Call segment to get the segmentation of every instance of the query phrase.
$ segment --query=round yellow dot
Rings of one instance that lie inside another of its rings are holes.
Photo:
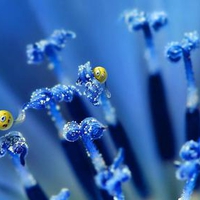
[[[100,83],[104,83],[107,79],[108,76],[107,73],[106,69],[100,66],[98,66],[93,69],[94,76]]]
[[[0,130],[8,130],[12,126],[14,121],[13,118],[12,114],[8,111],[6,110],[0,110]]]

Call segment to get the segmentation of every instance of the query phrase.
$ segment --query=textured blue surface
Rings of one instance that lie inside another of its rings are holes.
[[[176,174],[177,179],[182,180],[183,180],[186,182],[180,199],[187,200],[191,199],[191,196],[195,186],[197,177],[198,177],[200,170],[200,165],[199,161],[200,157],[200,147],[199,142],[196,142],[192,140],[190,140],[183,145],[180,151],[180,157],[181,157],[183,161],[182,163],[178,163],[177,167],[178,167]]]
[[[124,158],[123,150],[121,148],[118,155],[115,159],[111,166],[106,166],[103,156],[99,151],[93,142],[94,140],[99,139],[103,136],[103,131],[105,131],[105,127],[98,121],[94,118],[85,118],[80,124],[80,125],[73,121],[66,124],[63,129],[63,133],[65,138],[70,142],[76,141],[79,137],[85,146],[88,157],[90,157],[95,169],[97,174],[95,176],[96,184],[102,189],[106,190],[114,199],[119,200],[123,200],[124,197],[121,184],[126,181],[130,179],[131,173],[129,169],[126,165],[122,166],[121,165]]]
[[[185,135],[184,119],[186,90],[184,69],[179,66],[181,62],[174,65],[168,62],[164,55],[164,48],[169,41],[179,41],[183,34],[195,30],[200,33],[199,14],[200,4],[199,0],[187,1],[163,1],[159,0],[149,1],[140,0],[132,1],[95,1],[87,0],[83,2],[79,0],[71,1],[53,0],[45,1],[33,0],[17,2],[13,0],[1,0],[0,5],[2,9],[0,15],[1,32],[0,37],[0,57],[1,61],[0,76],[0,88],[1,96],[0,101],[1,109],[10,110],[15,117],[24,103],[28,102],[32,92],[39,88],[51,88],[58,83],[52,72],[47,69],[45,61],[42,66],[28,66],[26,59],[26,46],[49,36],[56,29],[73,30],[77,36],[74,40],[68,42],[66,46],[60,54],[65,72],[73,84],[77,79],[77,72],[78,66],[90,61],[93,66],[100,65],[104,66],[108,72],[108,85],[112,96],[111,101],[116,109],[116,113],[125,128],[142,170],[144,177],[151,185],[152,198],[158,200],[178,199],[181,191],[174,186],[180,186],[181,183],[174,178],[170,183],[174,183],[167,187],[166,177],[174,177],[175,168],[169,174],[163,169],[164,165],[159,159],[153,134],[153,128],[149,113],[147,85],[148,64],[144,58],[145,46],[142,33],[130,34],[120,17],[124,11],[136,8],[143,10],[147,13],[151,13],[155,11],[166,11],[169,20],[168,24],[156,35],[154,39],[161,70],[166,88],[166,96],[175,131],[176,156],[184,141]],[[63,187],[69,188],[71,193],[70,199],[87,199],[87,194],[80,186],[69,163],[66,163],[55,134],[55,128],[45,111],[37,112],[30,110],[27,115],[24,123],[14,126],[13,129],[22,132],[29,146],[29,154],[26,161],[32,172],[49,196],[57,193]],[[16,173],[9,159],[5,158],[0,159],[0,199],[13,200],[25,200],[26,198]],[[200,87],[199,68],[199,49],[196,49],[191,56],[193,63],[197,87]],[[104,122],[101,110],[88,105],[92,115],[100,121]],[[135,190],[125,186],[127,199],[141,199]],[[115,150],[107,139],[110,153],[115,154]]]

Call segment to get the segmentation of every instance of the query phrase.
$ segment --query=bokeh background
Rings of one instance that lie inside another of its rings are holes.
[[[32,91],[38,88],[51,87],[58,83],[52,71],[47,70],[47,63],[37,66],[27,65],[26,46],[47,37],[56,29],[61,28],[74,31],[77,35],[76,39],[69,41],[66,47],[61,53],[63,67],[70,83],[74,84],[77,78],[77,67],[89,61],[94,66],[101,65],[107,69],[109,76],[107,83],[112,95],[111,102],[115,106],[118,117],[124,126],[144,175],[151,188],[152,195],[151,199],[167,200],[176,199],[181,193],[182,183],[175,179],[175,169],[172,161],[164,164],[159,158],[155,143],[153,130],[149,113],[147,83],[148,72],[147,67],[148,63],[144,58],[145,44],[142,32],[129,32],[121,17],[122,12],[127,9],[137,8],[146,12],[163,11],[167,13],[169,21],[168,25],[154,35],[155,43],[165,87],[167,100],[175,134],[176,152],[177,160],[179,150],[184,140],[184,118],[186,95],[186,84],[184,66],[182,61],[176,64],[171,63],[164,57],[164,49],[168,42],[181,40],[185,32],[194,31],[200,32],[199,16],[200,1],[196,0],[187,1],[157,0],[148,1],[142,0],[107,1],[77,0],[23,0],[19,1],[13,0],[0,0],[0,109],[10,110],[16,118],[23,103],[28,102]],[[69,188],[71,192],[71,199],[82,200],[88,199],[86,194],[75,177],[70,162],[66,161],[56,136],[56,129],[45,111],[28,110],[26,119],[23,124],[14,126],[11,130],[17,130],[23,133],[29,146],[29,153],[26,161],[30,170],[49,196],[57,193],[63,187]],[[0,160],[0,200],[26,200],[22,185],[10,159],[6,157]],[[199,53],[200,49],[191,54],[197,83],[200,87]],[[128,183],[124,185],[126,199],[134,200],[141,199],[134,188]],[[93,106],[88,103],[88,107],[94,116],[103,123],[102,110]],[[1,130],[1,136],[6,133]]]

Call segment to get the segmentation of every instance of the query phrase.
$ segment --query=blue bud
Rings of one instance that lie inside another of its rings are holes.
[[[68,123],[64,126],[63,131],[63,136],[66,140],[70,142],[74,142],[78,140],[80,135],[80,127],[77,122],[73,121]]]
[[[32,45],[33,44],[31,44],[27,46],[27,50],[26,52],[27,54],[28,64],[39,64],[44,61],[45,56],[44,55],[44,48],[43,43],[36,43]]]
[[[20,132],[14,131],[12,131],[5,135],[6,136],[1,137],[1,145],[0,143],[1,149],[1,157],[5,155],[6,152],[10,154],[12,157],[17,156],[19,156],[19,158],[21,165],[25,165],[25,157],[27,156],[28,152],[28,146],[25,139]]]
[[[189,32],[184,34],[184,37],[181,43],[184,50],[188,52],[190,52],[190,51],[195,49],[199,47],[200,42],[198,34],[195,30],[194,32]]]
[[[25,109],[29,108],[38,109],[43,109],[47,107],[50,103],[52,100],[52,91],[51,93],[50,89],[46,88],[41,88],[43,89],[38,89],[32,93],[31,97],[30,102],[26,104],[26,108]]]
[[[52,34],[49,39],[50,43],[57,47],[58,50],[60,50],[65,47],[66,43],[69,39],[73,39],[77,36],[76,35],[74,32],[70,31],[66,31],[62,29],[60,30],[55,30]]]
[[[92,71],[92,69],[90,63],[91,62],[88,62],[83,65],[80,65],[78,68],[78,79],[76,83],[79,85],[86,84],[84,83],[90,82],[94,79],[94,75]]]
[[[173,62],[177,62],[181,59],[182,55],[182,49],[181,45],[177,42],[172,42],[168,44],[166,48],[165,53],[168,59]]]
[[[148,20],[146,14],[144,12],[140,12],[136,9],[128,11],[127,12],[126,10],[123,16],[124,20],[128,27],[129,31],[138,30],[142,29],[148,22]]]
[[[176,172],[176,178],[180,180],[188,180],[192,178],[193,178],[194,175],[198,173],[199,173],[200,167],[199,161],[195,160],[193,161],[188,161],[180,165]]]
[[[99,81],[93,80],[93,82],[87,82],[85,85],[86,90],[85,90],[84,94],[89,100],[93,105],[97,106],[101,104],[101,95],[103,91],[103,87],[102,87],[101,83],[97,82]]]
[[[160,30],[160,28],[167,24],[167,16],[165,12],[155,12],[151,14],[149,18],[149,23],[151,27],[154,27],[152,28],[156,31]]]
[[[182,147],[180,151],[180,157],[184,160],[191,161],[189,160],[199,159],[200,157],[200,148],[199,143],[196,142],[192,140],[187,142],[182,146]]]
[[[94,140],[101,138],[103,135],[103,131],[105,131],[105,126],[98,121],[94,118],[90,117],[92,118],[87,118],[82,121],[80,125],[81,126],[81,130],[82,134],[86,134],[90,135],[91,139]]]

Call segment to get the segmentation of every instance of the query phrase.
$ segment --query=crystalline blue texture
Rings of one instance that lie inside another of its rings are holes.
[[[124,150],[120,149],[118,155],[115,159],[112,165],[110,166],[106,169],[102,171],[98,172],[99,173],[95,176],[95,180],[98,186],[103,189],[107,191],[108,191],[108,193],[118,199],[123,199],[123,195],[121,189],[121,184],[131,178],[131,173],[127,166],[123,165],[121,166],[122,163],[124,158],[123,151]]]
[[[181,164],[178,168],[176,172],[176,178],[180,180],[188,180],[192,178],[194,178],[192,177],[200,172],[200,164],[198,160],[194,160],[192,161],[187,161]]]
[[[63,131],[63,136],[66,140],[70,142],[74,142],[79,139],[80,135],[80,127],[77,122],[73,121],[68,123],[64,126]]]
[[[192,140],[187,142],[182,146],[182,147],[180,151],[180,157],[184,160],[188,160],[188,161],[196,159],[199,159],[200,157],[200,147],[199,143]]]
[[[90,63],[91,62],[88,62],[83,65],[80,65],[78,68],[78,77],[77,84],[80,85],[84,84],[88,82],[90,82],[94,79],[94,75],[92,71],[92,69]]]
[[[85,88],[86,88],[84,92],[84,94],[89,100],[92,104],[96,106],[101,105],[101,95],[103,91],[104,91],[102,86],[101,83],[100,83],[96,80],[91,81],[93,82],[88,82],[85,84]]]
[[[56,53],[56,51],[59,51],[64,48],[68,39],[73,39],[77,36],[76,35],[75,33],[71,31],[59,30],[55,30],[51,36],[47,39],[46,40],[42,40],[34,44],[27,45],[27,55],[28,63],[31,64],[39,64],[44,61],[45,56],[46,56],[52,59],[53,58],[55,57]]]
[[[177,178],[183,180],[187,180],[191,178],[194,174],[198,174],[199,173],[200,165],[199,159],[200,157],[200,145],[199,143],[192,140],[188,141],[182,146],[182,147],[179,154],[183,161],[183,163],[179,163],[177,167],[178,167],[176,174]]]
[[[82,134],[86,134],[90,135],[91,139],[94,140],[101,138],[103,135],[103,131],[105,130],[105,126],[98,121],[94,118],[90,117],[92,118],[87,118],[82,121],[80,125],[81,126]]]
[[[45,56],[44,55],[43,50],[44,52],[44,47],[42,43],[34,43],[36,44],[31,45],[33,44],[28,45],[27,48],[27,54],[28,64],[39,64],[44,61]]]
[[[180,151],[180,155],[183,160],[183,162],[182,163],[178,163],[177,166],[176,177],[177,179],[186,181],[186,183],[182,193],[181,199],[188,200],[189,200],[191,196],[195,186],[197,176],[199,175],[200,170],[199,153],[200,148],[200,144],[192,140],[187,142],[182,146],[182,147]]]
[[[20,162],[23,165],[25,165],[25,158],[28,152],[28,146],[25,139],[20,132],[15,131],[11,131],[13,132],[10,132],[4,136],[3,135],[0,139],[0,157],[5,156],[6,153],[9,153],[9,155],[14,156],[19,156]]]
[[[151,14],[146,14],[145,12],[139,11],[136,9],[132,10],[126,11],[125,12],[123,15],[124,20],[128,27],[129,31],[138,30],[145,28],[145,26],[149,26],[153,28],[156,31],[160,30],[160,28],[167,24],[167,17],[166,13],[161,11],[162,12],[155,12]]]
[[[52,94],[50,90],[51,89],[45,88],[41,88],[43,89],[38,89],[32,93],[30,100],[30,102],[24,105],[24,110],[31,108],[36,109],[43,109],[47,107],[51,101],[52,99]]]
[[[116,199],[124,199],[123,192],[122,194],[121,184],[126,181],[130,179],[131,175],[129,168],[125,165],[121,165],[124,159],[123,149],[120,149],[118,155],[111,166],[107,167],[102,156],[97,149],[95,145],[92,141],[101,137],[105,128],[101,123],[94,118],[90,117],[91,118],[85,118],[79,125],[73,121],[66,124],[63,129],[63,135],[65,139],[71,142],[75,141],[80,137],[85,147],[89,157],[90,157],[97,172],[97,175],[95,176],[95,180],[97,184],[100,188],[105,190]]]
[[[199,47],[200,42],[198,34],[195,30],[194,32],[185,33],[184,36],[184,37],[181,43],[182,43],[182,46],[184,50],[190,52],[191,50],[195,50],[194,49]]]
[[[87,118],[83,120],[80,124],[80,126],[77,122],[73,121],[66,124],[63,129],[63,135],[66,140],[72,142],[76,141],[79,137],[89,136],[91,140],[99,139],[103,134],[104,129],[105,131],[105,126],[98,121],[94,118],[90,117],[92,118]]]
[[[28,108],[38,109],[42,109],[46,108],[52,103],[56,103],[64,101],[67,102],[71,102],[73,99],[74,95],[81,95],[81,94],[78,89],[75,86],[69,85],[70,86],[60,85],[61,84],[57,85],[52,88],[46,88],[38,89],[32,93],[31,97],[30,102],[24,105],[23,110],[30,109]]]
[[[186,33],[185,32],[183,40],[180,43],[176,42],[172,42],[167,45],[166,50],[166,55],[169,60],[173,62],[176,62],[180,60],[182,56],[183,52],[185,54],[190,54],[190,51],[195,49],[199,47],[200,41],[198,35],[196,31],[192,32]]]
[[[144,12],[140,12],[136,9],[128,11],[125,12],[123,18],[124,16],[124,20],[128,27],[129,31],[138,30],[139,30],[144,27],[144,25],[148,23],[148,20],[146,14]]]
[[[181,45],[177,42],[172,42],[168,44],[165,50],[165,53],[168,59],[173,62],[177,62],[181,59],[182,55],[182,49]]]
[[[77,36],[76,35],[74,32],[70,31],[66,31],[62,29],[60,30],[55,30],[52,34],[49,39],[50,43],[54,44],[57,48],[61,50],[61,49],[65,47],[66,43],[68,40],[69,39],[73,39]]]
[[[151,14],[150,17],[149,22],[151,27],[153,27],[155,31],[157,31],[163,26],[167,24],[167,16],[165,12],[155,12]]]
[[[102,85],[99,81],[98,82],[94,76],[90,62],[88,62],[83,65],[80,65],[78,68],[78,74],[77,85],[82,85],[85,87],[84,94],[89,100],[92,104],[96,106],[101,105],[101,96],[104,91],[103,84]]]
[[[51,90],[53,97],[56,102],[60,102],[64,101],[67,102],[71,102],[73,99],[74,95],[81,95],[81,94],[78,89],[75,86],[71,85],[67,85],[69,86],[59,84],[55,86],[51,89]]]

